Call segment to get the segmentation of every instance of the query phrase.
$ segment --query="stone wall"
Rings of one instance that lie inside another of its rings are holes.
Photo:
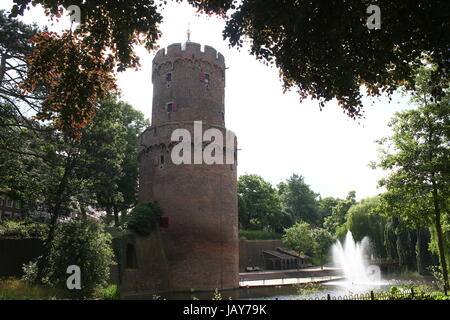
[[[267,250],[271,250],[275,251],[277,247],[282,247],[283,245],[281,240],[241,240],[239,244],[239,268],[240,272],[244,272],[246,267],[252,267],[256,266],[265,269],[265,264],[264,259],[261,251]]]
[[[132,236],[122,240],[114,239],[114,247],[116,255],[119,264],[111,269],[111,278],[113,283],[120,284],[123,295],[129,295],[135,293],[144,293],[155,294],[161,292],[169,291],[169,278],[167,262],[158,230],[147,236]],[[126,252],[131,250],[133,252]]]

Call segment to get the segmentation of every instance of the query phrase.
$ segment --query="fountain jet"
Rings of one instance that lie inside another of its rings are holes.
[[[361,242],[355,242],[351,232],[349,230],[346,235],[344,245],[338,240],[332,247],[333,262],[338,266],[342,268],[345,276],[346,280],[352,284],[367,284],[373,282],[373,279],[367,272],[368,265],[365,263],[364,256],[368,252],[369,244],[369,238],[365,236]]]

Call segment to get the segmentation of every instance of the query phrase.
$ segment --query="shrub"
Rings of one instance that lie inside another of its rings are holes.
[[[132,210],[130,214],[127,218],[127,228],[132,231],[140,235],[147,235],[151,233],[157,225],[162,214],[160,207],[157,202],[147,202],[149,203],[139,204]]]
[[[30,219],[18,220],[12,220],[6,219],[1,221],[0,222],[0,237],[7,238],[42,238],[47,233],[48,229],[48,225],[44,223],[34,221]]]
[[[50,300],[68,298],[67,291],[61,289],[48,287],[41,285],[33,285],[29,283],[24,282],[17,279],[9,278],[11,279],[0,279],[0,300]]]
[[[118,286],[116,285],[110,285],[106,287],[101,289],[100,289],[98,294],[99,298],[103,299],[104,300],[119,300],[120,298],[120,291]]]
[[[274,240],[281,239],[283,235],[276,233],[272,232],[268,232],[256,230],[240,230],[239,233],[239,238],[242,240]]]
[[[69,221],[58,226],[49,257],[48,283],[55,286],[66,287],[66,281],[69,276],[66,272],[69,265],[75,265],[81,268],[81,290],[74,289],[70,291],[76,298],[88,298],[93,297],[96,289],[106,286],[110,275],[110,266],[115,263],[113,259],[114,255],[111,245],[111,235],[105,232],[103,228],[99,223],[83,219]]]

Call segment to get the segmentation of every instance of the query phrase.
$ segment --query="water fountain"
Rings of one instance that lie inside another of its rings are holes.
[[[348,231],[343,244],[338,240],[332,247],[332,253],[333,261],[338,267],[342,268],[345,279],[348,284],[355,285],[367,285],[376,283],[380,281],[380,277],[379,268],[375,266],[369,266],[364,258],[364,256],[368,254],[369,244],[369,240],[366,236],[361,242],[355,242],[352,233]]]

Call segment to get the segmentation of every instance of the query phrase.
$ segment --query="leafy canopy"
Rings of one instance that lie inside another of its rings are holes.
[[[302,100],[309,96],[319,100],[320,106],[335,98],[350,117],[360,117],[363,111],[361,86],[365,86],[368,95],[377,96],[385,92],[391,93],[402,85],[413,87],[415,81],[414,70],[423,63],[424,54],[438,66],[434,73],[440,77],[447,78],[450,71],[450,54],[448,47],[450,40],[450,3],[446,0],[395,1],[391,0],[353,0],[341,1],[319,0],[310,1],[302,0],[291,1],[281,0],[188,0],[199,12],[220,15],[227,22],[223,34],[231,46],[240,47],[247,41],[250,45],[250,51],[257,59],[269,64],[273,64],[279,69],[285,90],[296,89]],[[124,1],[118,0],[103,1],[99,0],[15,0],[11,16],[23,15],[29,5],[41,4],[55,17],[61,16],[61,7],[79,5],[82,15],[82,25],[75,33],[82,35],[82,43],[99,57],[101,52],[110,49],[120,70],[138,66],[139,60],[132,45],[143,44],[149,49],[155,49],[161,34],[158,28],[163,19],[159,11],[169,1],[137,0]],[[381,10],[381,28],[371,30],[365,25],[369,16],[366,9],[371,5],[378,5]]]

